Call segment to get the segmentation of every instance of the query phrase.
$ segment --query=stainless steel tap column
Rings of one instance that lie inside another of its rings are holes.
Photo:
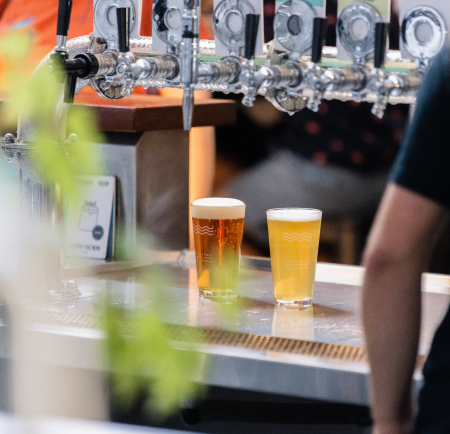
[[[193,110],[194,106],[194,87],[198,80],[198,66],[199,44],[199,0],[185,0],[182,18],[182,40],[180,48],[180,63],[181,83],[184,88],[183,100],[182,104],[183,112],[183,126],[185,131],[190,131],[192,123]]]
[[[64,261],[63,245],[64,239],[63,211],[60,187],[58,184],[44,182],[36,168],[35,153],[39,151],[39,141],[43,139],[36,134],[36,126],[40,121],[37,114],[33,119],[19,117],[18,136],[17,140],[10,134],[6,135],[2,145],[9,159],[16,155],[18,169],[21,199],[20,216],[21,238],[20,255],[20,261],[29,266],[39,266],[38,274],[39,278],[35,289],[50,295],[78,294],[78,288],[72,283],[66,288],[63,283]],[[50,56],[50,62],[55,65],[57,70],[63,67],[68,56],[66,47],[72,2],[71,0],[59,0],[57,31],[57,44],[53,52]],[[60,116],[55,116],[54,123],[57,139],[64,147],[65,135],[65,122],[68,106],[62,102],[64,90],[65,75],[58,72],[55,77],[60,86],[60,98],[54,110]],[[36,244],[40,247],[35,249]]]

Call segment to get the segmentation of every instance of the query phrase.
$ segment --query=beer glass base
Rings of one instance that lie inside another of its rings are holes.
[[[276,302],[279,307],[283,307],[301,309],[307,309],[312,305],[312,301],[309,299],[310,300],[292,301],[280,300],[276,300]]]
[[[217,291],[205,290],[199,290],[200,297],[211,298],[215,297],[219,298],[234,297],[236,296],[236,290]]]

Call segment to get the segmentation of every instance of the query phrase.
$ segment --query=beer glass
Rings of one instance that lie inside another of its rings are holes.
[[[280,305],[294,306],[301,308],[306,308],[310,306],[313,295],[320,231],[322,213],[320,210],[303,208],[282,208],[267,210],[271,262],[275,300]]]
[[[239,265],[245,213],[245,204],[239,200],[226,198],[205,198],[194,201],[191,205],[195,247],[198,286],[201,296],[211,297],[235,296],[238,283]]]

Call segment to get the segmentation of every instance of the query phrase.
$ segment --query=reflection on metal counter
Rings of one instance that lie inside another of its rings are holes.
[[[314,326],[314,306],[312,306],[308,309],[303,310],[280,306],[276,306],[274,309],[272,325],[272,332],[273,336],[277,336],[310,341],[315,341]]]

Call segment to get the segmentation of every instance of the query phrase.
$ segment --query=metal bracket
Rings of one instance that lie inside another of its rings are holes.
[[[339,17],[337,26],[339,39],[343,47],[352,57],[355,64],[364,64],[366,56],[374,51],[375,43],[375,26],[376,22],[381,21],[381,18],[376,10],[370,5],[363,3],[353,3],[344,8]]]
[[[239,56],[239,50],[245,46],[245,17],[249,14],[255,13],[251,4],[246,0],[223,0],[215,9],[213,15],[213,29],[216,36],[229,50],[229,54],[232,56]]]
[[[275,37],[286,50],[293,52],[302,53],[309,49],[312,45],[313,27],[313,21],[316,16],[314,9],[305,2],[297,0],[288,0],[280,6],[275,16],[274,25]]]
[[[133,3],[129,0],[98,0],[94,7],[94,25],[95,29],[100,35],[102,37],[107,40],[109,49],[113,49],[117,48],[118,36],[118,31],[116,17],[116,9],[119,7],[127,7],[131,9],[130,32],[132,31],[135,26],[137,19],[137,12]]]
[[[153,11],[152,13],[153,27],[160,39],[165,43],[171,46],[175,46],[181,43],[182,37],[182,30],[181,26],[183,9],[183,1],[179,0],[158,0],[154,5]]]
[[[424,6],[414,8],[407,12],[403,20],[401,29],[402,37],[406,50],[415,58],[419,60],[419,68],[423,69],[427,68],[429,62],[442,48],[445,42],[446,33],[446,29],[444,21],[440,15],[434,8]]]

